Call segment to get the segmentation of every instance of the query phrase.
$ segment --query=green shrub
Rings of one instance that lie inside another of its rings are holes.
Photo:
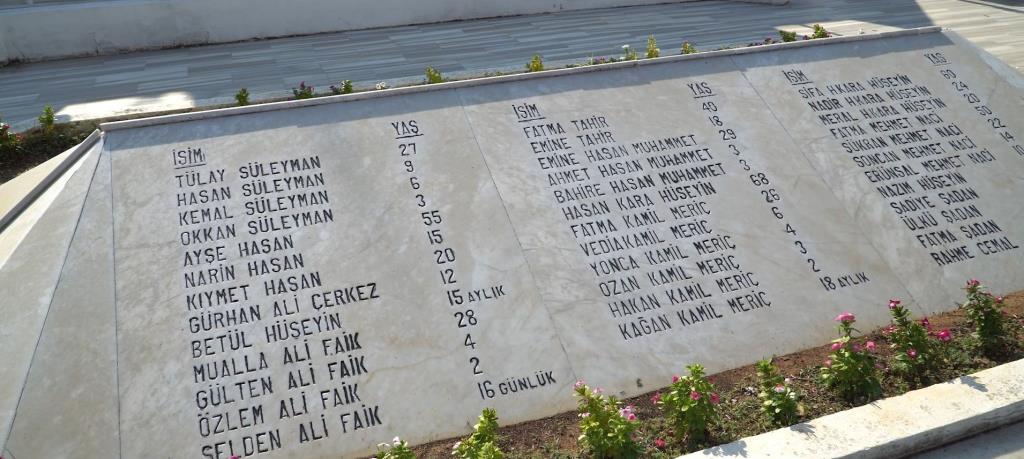
[[[929,322],[925,318],[919,323],[911,320],[909,310],[901,305],[901,300],[893,299],[889,302],[889,307],[892,318],[892,323],[885,331],[889,336],[890,346],[894,349],[893,368],[911,378],[919,378],[935,370],[941,362],[941,355],[940,350],[930,337],[928,328]],[[948,330],[944,330],[935,335],[941,343],[952,338]]]
[[[42,128],[44,133],[52,133],[54,127],[55,121],[55,114],[52,106],[46,105],[43,110],[43,112],[37,119],[39,123]]]
[[[497,415],[495,410],[491,408],[485,408],[479,418],[479,422],[474,427],[474,433],[467,439],[455,444],[452,455],[460,459],[501,459],[504,457],[497,445],[498,439],[497,435],[498,421]]]
[[[596,459],[630,459],[639,457],[640,449],[633,437],[639,425],[632,406],[620,407],[620,402],[613,396],[602,396],[600,387],[592,390],[581,380],[574,384],[574,395],[580,398],[578,407],[581,433],[579,440],[580,445]]]
[[[377,445],[378,454],[374,457],[377,459],[416,459],[415,455],[409,447],[406,441],[402,440],[398,437],[395,437],[390,444],[388,443],[381,443]]]
[[[234,97],[238,105],[241,106],[249,105],[250,103],[249,97],[249,93],[246,88],[241,88],[235,95]]]
[[[425,68],[426,79],[426,83],[429,84],[443,83],[446,80],[443,76],[441,72],[434,68],[430,66]]]
[[[637,52],[629,45],[627,44],[622,46],[623,52],[623,56],[622,60],[626,61],[637,60]]]
[[[660,406],[673,425],[675,432],[679,440],[683,440],[684,434],[688,442],[693,443],[704,439],[709,425],[717,420],[716,406],[720,400],[714,386],[705,378],[703,366],[699,364],[687,365],[689,375],[681,377],[675,376],[671,385],[656,399],[655,403]]]
[[[657,46],[656,40],[652,34],[647,40],[646,53],[646,58],[656,58],[660,56],[660,50]]]
[[[348,94],[353,92],[353,86],[351,80],[342,80],[338,86],[331,85],[330,88],[332,94],[337,95]]]
[[[696,53],[699,51],[689,42],[683,42],[682,46],[681,47],[680,54],[691,54]]]
[[[526,65],[527,72],[538,72],[544,70],[544,65],[541,56],[538,54],[534,54],[531,59]]]
[[[1005,353],[1011,341],[1003,310],[1003,301],[1001,297],[996,298],[990,293],[985,291],[984,286],[978,281],[973,279],[968,281],[965,288],[968,300],[960,307],[965,310],[967,318],[973,329],[972,336],[977,342],[983,354],[989,357],[998,357]]]
[[[10,125],[0,122],[0,161],[1,161],[15,154],[21,149],[22,137],[20,134],[16,134],[10,131]]]
[[[845,311],[834,319],[839,322],[840,338],[832,341],[831,348],[831,353],[820,371],[821,379],[825,386],[835,391],[841,396],[851,401],[862,398],[873,399],[879,397],[882,391],[874,357],[871,353],[874,343],[870,342],[864,347],[850,343],[852,332],[857,331],[852,325],[855,321],[855,316]]]
[[[790,385],[790,380],[781,375],[777,366],[768,358],[757,362],[756,370],[759,381],[759,392],[758,396],[762,401],[761,410],[768,417],[772,424],[782,426],[787,426],[792,424],[796,421],[798,413],[801,409],[799,402],[800,396]]]
[[[832,36],[831,32],[827,31],[824,27],[819,24],[815,24],[813,27],[813,33],[811,37],[813,39],[828,38]]]
[[[792,42],[797,41],[797,33],[794,31],[790,31],[780,30],[779,33],[781,38],[783,42]]]
[[[306,86],[304,82],[300,82],[300,86],[297,88],[292,88],[293,96],[294,94],[295,99],[306,99],[314,97],[314,86]]]

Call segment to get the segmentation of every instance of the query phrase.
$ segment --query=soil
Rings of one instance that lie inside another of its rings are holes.
[[[670,458],[683,453],[733,441],[777,428],[763,419],[759,410],[760,402],[753,388],[758,384],[753,364],[709,376],[724,400],[719,406],[721,422],[709,431],[710,440],[690,445],[672,443],[670,427],[650,399],[658,390],[625,400],[623,404],[634,404],[641,423],[637,438],[644,450],[641,457]],[[541,419],[503,427],[499,431],[501,448],[509,459],[583,458],[588,456],[577,445],[579,433],[577,412],[572,411]],[[818,368],[830,352],[826,345],[817,347],[774,358],[783,375],[790,377],[798,391],[803,393],[800,423],[868,402],[864,400],[851,403],[837,397],[817,383]],[[887,367],[883,371],[884,396],[890,396],[992,367],[1024,356],[1021,352],[1024,343],[1020,343],[1015,352],[995,361],[975,356],[953,368],[946,368],[929,381],[906,382]],[[970,334],[964,310],[956,310],[928,317],[933,330],[949,329],[955,337],[951,345],[962,345]],[[458,437],[413,447],[418,458],[450,458],[453,445],[465,437]],[[1024,290],[1005,297],[1004,309],[1015,322],[1024,324]],[[879,329],[856,341],[874,340],[877,344],[878,362],[889,362],[892,356],[885,334]],[[655,438],[665,439],[670,444],[661,451],[653,446]]]
[[[82,142],[97,126],[96,122],[86,121],[84,122],[61,123],[54,125],[52,131],[48,132],[38,127],[22,133],[23,141],[18,150],[12,153],[7,153],[0,150],[0,184],[7,182],[22,173],[40,164]]]

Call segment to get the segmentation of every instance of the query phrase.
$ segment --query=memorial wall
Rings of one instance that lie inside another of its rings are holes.
[[[23,458],[60,455],[76,447],[88,457],[138,457],[155,453],[184,457],[356,457],[398,434],[416,444],[467,433],[482,407],[495,407],[506,425],[573,409],[572,384],[578,378],[625,397],[664,387],[686,364],[700,362],[715,372],[825,343],[834,335],[833,316],[851,310],[865,330],[888,322],[887,300],[899,297],[923,314],[953,309],[966,278],[983,278],[996,292],[1024,288],[1020,197],[1024,190],[1024,96],[950,32],[907,32],[726,52],[432,87],[324,100],[108,124],[101,144],[77,171],[82,211],[42,320],[29,321],[40,344],[26,338],[3,338],[33,362],[30,368],[2,368],[23,383],[23,395],[5,398],[6,451]],[[7,262],[0,274],[5,290],[15,284]],[[19,289],[14,297],[37,298],[31,289]],[[30,257],[20,246],[10,260]]]

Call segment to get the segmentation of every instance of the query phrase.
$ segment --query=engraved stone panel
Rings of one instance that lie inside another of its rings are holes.
[[[958,47],[944,33],[907,36],[899,40],[874,40],[766,54],[751,54],[733,57],[753,85],[860,226],[897,273],[920,304],[945,310],[964,297],[960,287],[970,277],[982,279],[996,292],[1020,289],[1024,271],[1020,246],[1024,241],[1023,208],[1024,182],[1024,95],[993,72],[973,50]]]
[[[452,92],[426,94],[224,119],[112,132],[108,141],[113,155],[122,447],[125,457],[186,447],[189,455],[216,457],[274,451],[279,456],[333,457],[361,453],[399,433],[418,442],[455,435],[470,425],[483,407],[495,406],[509,423],[572,407],[571,382],[575,379],[545,311],[537,299],[534,283],[470,129]]]
[[[589,381],[634,395],[664,385],[688,363],[701,362],[715,371],[826,342],[834,332],[832,317],[854,307],[864,326],[878,326],[888,319],[884,305],[892,296],[907,297],[894,275],[842,211],[841,206],[772,116],[727,57],[460,90],[483,151],[509,211],[540,288],[577,372]]]

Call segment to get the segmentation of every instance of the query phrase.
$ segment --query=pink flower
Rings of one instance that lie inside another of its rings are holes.
[[[996,296],[995,302],[1000,304],[1003,303],[1004,298],[1001,296],[997,297]]]
[[[716,404],[720,403],[720,399],[719,394],[715,393],[711,393],[710,398],[710,400],[712,404]]]
[[[906,351],[906,352],[908,356],[912,359],[916,359],[916,358],[918,355],[917,351],[915,349],[911,348]]]
[[[852,313],[846,312],[841,313],[843,314],[838,315],[835,319],[836,321],[844,323],[853,322],[855,321],[855,317]]]
[[[952,335],[950,331],[948,329],[944,329],[936,334],[937,339],[938,339],[943,342],[947,342],[951,340],[952,339]]]
[[[836,351],[842,348],[842,343],[838,342],[835,342],[831,344],[831,347],[830,347],[832,351]]]
[[[699,392],[695,391],[691,391],[690,396],[691,400],[697,401],[700,400],[701,396],[701,395]]]
[[[233,455],[229,458],[232,459],[240,459],[240,456],[234,455]]]
[[[655,447],[659,449],[664,449],[667,445],[666,441],[660,438],[656,439],[655,438],[654,445]]]
[[[865,346],[868,351],[874,351],[876,348],[876,343],[872,341],[869,341],[865,343]]]
[[[882,329],[883,334],[889,334],[893,333],[896,329],[894,325],[891,325]]]
[[[652,403],[656,404],[660,402],[661,398],[661,394],[660,393],[656,393],[655,395],[651,397],[651,399]]]
[[[781,393],[785,392],[785,388],[783,384],[779,384],[775,386],[774,391],[777,393]]]
[[[852,351],[855,352],[860,352],[861,350],[861,346],[858,344],[854,343],[852,346]]]
[[[620,409],[620,415],[624,418],[630,421],[635,421],[637,418],[634,412],[634,407],[632,404]]]
[[[901,301],[896,299],[890,299],[888,306],[890,310],[897,308],[901,303]]]
[[[823,362],[825,367],[831,367],[832,363],[833,362],[829,359],[827,359]]]
[[[578,390],[579,389],[585,386],[585,384],[584,380],[580,379],[581,380],[577,380],[574,385],[573,388]]]
[[[971,280],[967,281],[967,287],[976,287],[981,284],[980,283],[978,280],[974,279],[969,279]]]
[[[674,375],[672,378],[672,382],[675,383],[679,381],[680,379],[681,378],[677,375]]]
[[[599,386],[597,389],[596,387],[593,391],[594,394],[598,395],[603,393],[603,388],[602,390]]]
[[[923,318],[922,320],[921,318],[921,325],[925,327],[926,329],[930,329],[930,322],[927,318]]]

